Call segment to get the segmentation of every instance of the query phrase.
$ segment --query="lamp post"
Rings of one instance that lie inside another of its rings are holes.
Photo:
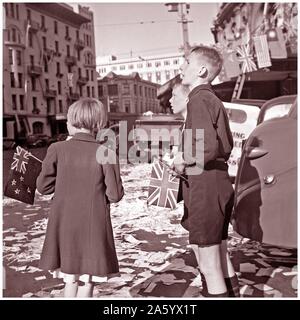
[[[190,5],[186,3],[167,3],[164,5],[168,7],[168,12],[178,12],[178,17],[179,15],[180,20],[177,22],[182,24],[183,44],[184,52],[185,56],[187,56],[190,48],[188,36],[188,23],[192,22],[187,19],[188,13],[189,13]]]

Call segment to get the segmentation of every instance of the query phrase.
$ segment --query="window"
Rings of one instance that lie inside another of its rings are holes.
[[[20,66],[21,66],[22,62],[21,55],[21,51],[17,50],[16,52],[17,56],[16,54],[17,61],[17,65]]]
[[[33,66],[34,66],[34,56],[32,55],[30,55],[30,65]]]
[[[23,110],[24,110],[24,95],[21,95],[19,96],[20,100],[20,109]]]
[[[94,89],[93,85],[91,88],[92,92],[92,96],[94,99],[95,96]]]
[[[41,15],[41,28],[44,29],[45,29],[45,16]]]
[[[69,58],[70,54],[70,47],[71,46],[67,45],[67,55]]]
[[[134,84],[134,94],[137,95],[137,86],[138,85]]]
[[[35,97],[32,98],[33,106],[33,111],[37,110],[37,98]]]
[[[12,41],[15,42],[16,42],[16,29],[14,28],[12,28]]]
[[[147,87],[144,87],[144,96],[147,97]]]
[[[131,63],[128,67],[128,69],[134,69],[134,65],[132,64]]]
[[[92,69],[91,72],[91,81],[94,81],[94,73]]]
[[[156,72],[156,81],[159,82],[161,81],[161,73],[160,72]]]
[[[16,96],[14,93],[12,96],[12,108],[13,110],[17,110],[17,101]]]
[[[15,80],[14,73],[12,72],[10,73],[11,83],[11,88],[15,88]]]
[[[89,70],[86,70],[86,77],[89,82]]]
[[[120,68],[120,70],[125,70],[125,65],[121,65]]]
[[[48,72],[48,64],[47,59],[44,59],[44,72]]]
[[[173,62],[174,65],[178,65],[179,64],[179,60],[178,59],[174,59]]]
[[[16,18],[19,19],[19,6],[20,5],[16,4]]]
[[[76,39],[79,39],[79,30],[76,30]]]
[[[166,66],[170,65],[170,61],[169,60],[165,60],[164,63],[165,67]]]
[[[57,101],[59,102],[59,113],[63,113],[63,109],[62,100]]]
[[[28,34],[28,39],[29,47],[31,47],[32,49],[33,45],[33,37],[32,32],[29,31]]]
[[[9,49],[9,64],[12,65],[13,65],[13,50],[11,49]]]
[[[90,97],[90,88],[91,87],[87,86],[87,96]]]
[[[59,42],[57,41],[55,41],[55,49],[56,53],[59,53]]]
[[[47,44],[46,37],[43,36],[42,39],[43,45],[43,49],[46,50],[47,48]]]
[[[131,107],[130,101],[127,101],[127,99],[124,103],[125,108],[125,112],[129,113],[130,111],[130,105]]]
[[[59,81],[57,82],[58,88],[58,94],[61,95],[61,81]]]
[[[112,68],[112,71],[116,71],[117,69],[116,65],[115,67],[114,65]]]
[[[147,67],[152,67],[152,63],[150,62],[148,62],[147,65]]]
[[[29,9],[27,9],[27,20],[31,21],[31,10]]]
[[[81,98],[83,96],[82,87],[83,86],[79,86],[79,94]]]
[[[65,32],[65,37],[66,39],[69,38],[69,28],[70,27],[66,26],[65,30],[66,34]]]
[[[179,72],[179,71],[175,69],[174,72],[174,76],[176,76]]]
[[[139,93],[141,97],[142,95],[142,86],[139,86]]]
[[[58,22],[56,21],[54,21],[54,33],[57,34],[58,34]]]
[[[49,98],[46,100],[47,108],[47,113],[49,114],[51,111],[51,101]]]
[[[45,82],[46,90],[49,90],[49,79],[45,79]]]
[[[118,88],[117,84],[110,84],[112,85],[108,85],[108,94],[109,96],[118,95]]]
[[[150,81],[151,83],[152,79],[152,73],[147,73],[147,77],[148,81]]]
[[[10,5],[11,17],[15,18],[13,17],[15,17],[14,5],[12,2]]]
[[[38,121],[34,122],[32,125],[33,129],[33,133],[36,134],[42,134],[43,132],[43,128],[44,124],[42,122]]]
[[[60,73],[60,64],[58,61],[56,64],[57,71],[57,75],[61,74]]]
[[[80,66],[78,69],[78,76],[81,77],[82,76],[82,72]]]
[[[98,95],[99,97],[103,97],[103,87],[104,86],[100,85],[98,87]]]
[[[161,66],[161,62],[160,61],[156,61],[155,63],[155,67],[160,67]]]
[[[78,48],[77,50],[77,58],[79,62],[81,58],[80,52],[81,52]]]
[[[23,86],[23,80],[22,73],[18,73],[18,80],[19,88],[22,88]]]
[[[138,69],[143,68],[143,64],[142,63],[139,63],[137,64],[137,68],[140,68]]]
[[[165,71],[165,73],[166,81],[170,80],[170,71]]]
[[[68,68],[68,73],[72,73],[72,66],[69,65]]]
[[[123,90],[122,90],[124,95],[129,95],[130,93],[130,86],[127,84],[123,84]]]
[[[35,77],[31,77],[31,81],[32,91],[35,91],[36,89],[36,81]]]

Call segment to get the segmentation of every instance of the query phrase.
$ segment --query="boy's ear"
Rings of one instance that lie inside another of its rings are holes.
[[[202,66],[200,69],[199,73],[199,77],[204,78],[206,78],[208,75],[208,69],[206,67]]]

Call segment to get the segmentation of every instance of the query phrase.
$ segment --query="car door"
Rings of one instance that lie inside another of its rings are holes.
[[[256,127],[247,140],[244,146],[236,179],[235,188],[234,219],[234,228],[238,233],[247,238],[274,245],[289,247],[297,247],[297,103],[295,102],[288,115],[281,118],[275,118],[264,122]]]

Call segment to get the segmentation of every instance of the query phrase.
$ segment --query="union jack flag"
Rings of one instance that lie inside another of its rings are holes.
[[[4,191],[4,195],[9,197],[23,202],[29,204],[33,204],[35,195],[36,185],[36,180],[41,170],[42,162],[41,160],[37,158],[29,152],[18,146],[12,158],[11,171],[10,169],[9,174]]]
[[[245,73],[255,71],[257,70],[256,64],[254,63],[252,54],[250,52],[250,48],[249,44],[245,45],[242,45],[236,48],[236,51],[238,55],[238,61],[242,63],[242,73]]]
[[[172,209],[176,208],[177,199],[179,186],[179,179],[171,174],[167,171],[167,167],[162,164],[159,160],[155,160],[152,165],[152,169],[149,187],[149,192],[147,202],[149,205],[153,205]]]
[[[16,151],[13,156],[13,161],[11,165],[11,170],[15,170],[21,173],[26,173],[26,165],[28,164],[29,158],[29,152],[18,146],[17,145]]]

